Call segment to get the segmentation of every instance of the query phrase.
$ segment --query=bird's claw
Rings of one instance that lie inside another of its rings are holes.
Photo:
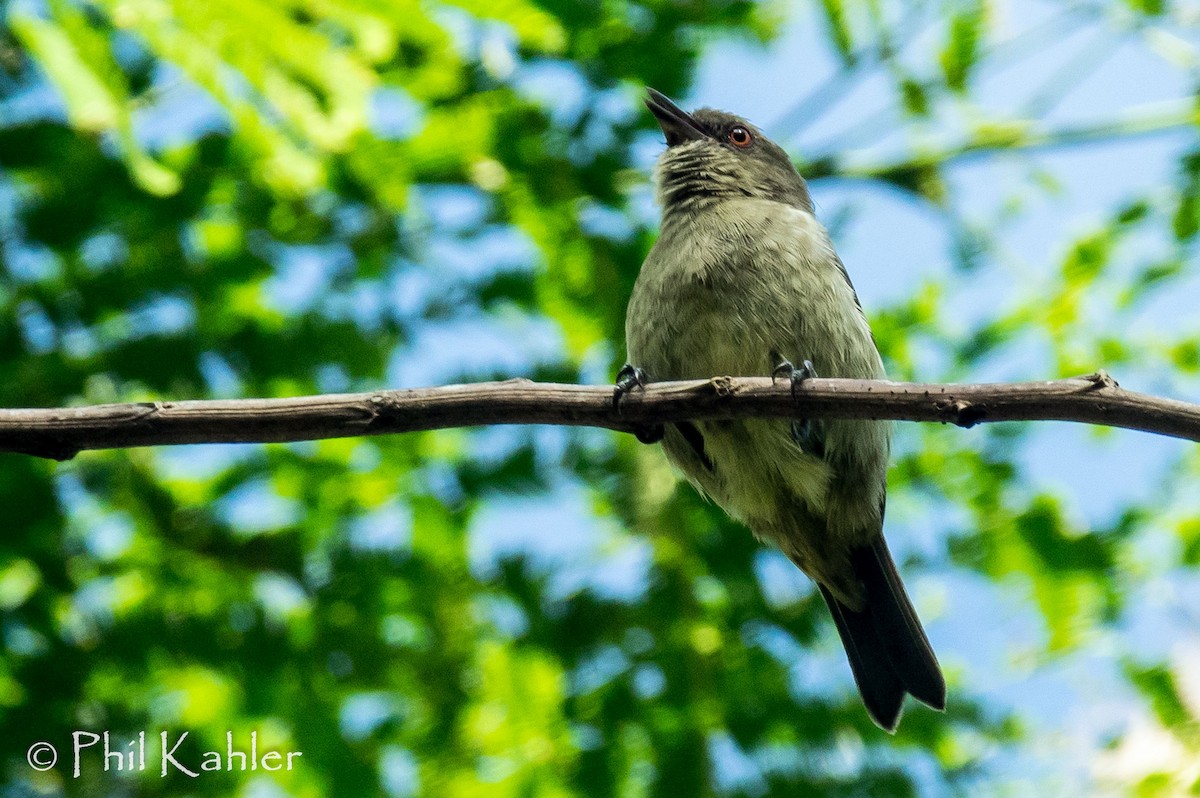
[[[649,380],[644,370],[627,363],[619,371],[615,383],[613,397],[613,404],[614,410],[618,410],[620,401],[625,395],[635,389],[644,388]]]
[[[619,412],[621,399],[632,390],[644,388],[649,380],[645,370],[627,363],[622,367],[618,373],[614,388],[613,399],[613,409]],[[636,427],[632,431],[638,441],[647,444],[653,444],[664,438],[665,430],[662,424]]]
[[[809,360],[804,360],[799,368],[795,367],[788,359],[782,359],[775,367],[772,373],[773,384],[780,377],[785,376],[789,379],[793,401],[798,400],[797,389],[805,380],[818,377],[813,363]]]

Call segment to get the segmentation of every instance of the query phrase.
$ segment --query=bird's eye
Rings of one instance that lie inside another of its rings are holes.
[[[730,130],[728,137],[729,141],[739,148],[746,148],[752,143],[753,138],[750,132],[745,127],[737,126]]]

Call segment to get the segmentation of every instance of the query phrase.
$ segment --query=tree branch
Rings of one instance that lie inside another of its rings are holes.
[[[612,387],[537,383],[522,380],[352,394],[273,399],[207,400],[100,405],[72,408],[0,410],[0,451],[64,460],[84,450],[179,444],[285,442],[497,424],[548,424],[601,427],[630,433],[663,422],[762,417],[859,418],[945,422],[967,427],[983,422],[1045,420],[1073,421],[1134,429],[1200,442],[1200,406],[1123,390],[1104,371],[1086,377],[1030,383],[941,385],[816,378],[803,382],[793,400],[788,383],[773,384],[772,379],[719,377],[710,380],[657,383],[627,394],[614,409]]]
[[[1118,119],[1046,129],[1025,120],[999,120],[961,142],[887,161],[858,162],[854,155],[842,156],[814,157],[811,163],[801,163],[801,170],[808,177],[834,176],[847,178],[888,179],[897,175],[985,157],[1023,152],[1039,152],[1083,144],[1106,143],[1194,128],[1194,112],[1189,101],[1157,103],[1128,111]]]

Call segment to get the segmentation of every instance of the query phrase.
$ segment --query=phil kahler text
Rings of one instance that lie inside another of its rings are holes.
[[[242,740],[236,747],[232,730],[226,733],[226,745],[224,750],[215,750],[186,755],[180,748],[190,734],[186,731],[173,735],[163,730],[159,736],[159,746],[152,746],[150,756],[153,757],[153,748],[158,747],[161,777],[175,771],[196,779],[204,772],[225,771],[291,771],[302,752],[296,751],[259,750],[256,730],[250,733],[247,746]],[[78,778],[85,763],[94,761],[98,767],[102,758],[104,771],[142,772],[147,770],[147,736],[145,731],[124,743],[114,743],[107,731],[101,734],[85,731],[75,731],[72,735],[73,776]]]

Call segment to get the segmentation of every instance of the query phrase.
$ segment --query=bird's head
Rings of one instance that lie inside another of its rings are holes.
[[[701,207],[728,198],[755,198],[776,201],[812,212],[812,205],[806,184],[785,152],[753,125],[736,115],[707,108],[688,114],[657,90],[649,89],[646,104],[662,128],[668,147],[659,160],[656,172],[658,198],[665,212]]]

